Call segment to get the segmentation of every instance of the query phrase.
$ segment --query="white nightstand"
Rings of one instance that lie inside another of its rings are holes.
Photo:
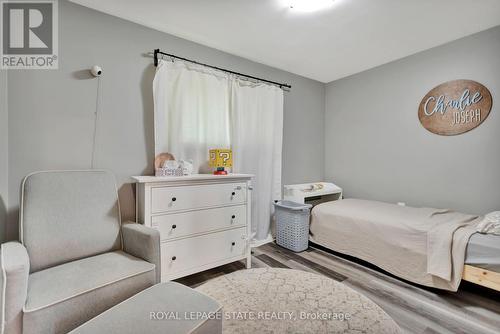
[[[316,205],[325,202],[333,201],[342,199],[342,189],[334,184],[325,182],[315,182],[313,183],[286,185],[284,187],[284,200],[288,200],[299,203]]]

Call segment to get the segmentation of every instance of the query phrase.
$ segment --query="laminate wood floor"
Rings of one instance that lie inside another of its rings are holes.
[[[401,280],[367,263],[326,250],[318,246],[313,245],[307,250],[301,253],[295,253],[272,243],[253,249],[252,268],[270,267],[287,268],[307,271],[326,276],[343,283],[366,296],[375,302],[391,316],[406,333],[430,334],[437,333],[500,334],[500,293],[463,281],[458,292],[451,292],[418,286]],[[179,282],[188,286],[195,287],[210,279],[238,270],[245,269],[244,262],[237,262],[223,266],[177,280]]]

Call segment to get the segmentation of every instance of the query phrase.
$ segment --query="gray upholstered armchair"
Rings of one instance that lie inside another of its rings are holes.
[[[1,246],[1,262],[3,287],[2,298],[5,309],[3,323],[5,334],[16,333],[65,333],[111,307],[159,281],[160,273],[159,235],[157,231],[134,223],[121,225],[119,204],[114,177],[110,172],[93,170],[89,171],[72,171],[40,172],[29,175],[23,180],[20,214],[20,242],[8,242]]]

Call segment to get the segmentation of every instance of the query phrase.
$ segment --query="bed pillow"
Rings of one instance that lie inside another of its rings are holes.
[[[487,234],[491,234],[500,235],[500,211],[496,211],[488,214],[484,217],[482,221],[478,224],[477,229],[478,232]]]

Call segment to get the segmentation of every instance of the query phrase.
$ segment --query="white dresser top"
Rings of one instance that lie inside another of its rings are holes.
[[[164,176],[160,177],[152,176],[131,176],[137,183],[147,183],[164,182],[193,181],[202,181],[225,180],[249,180],[254,176],[251,174],[232,174],[224,175],[202,174],[194,174],[187,176]]]

